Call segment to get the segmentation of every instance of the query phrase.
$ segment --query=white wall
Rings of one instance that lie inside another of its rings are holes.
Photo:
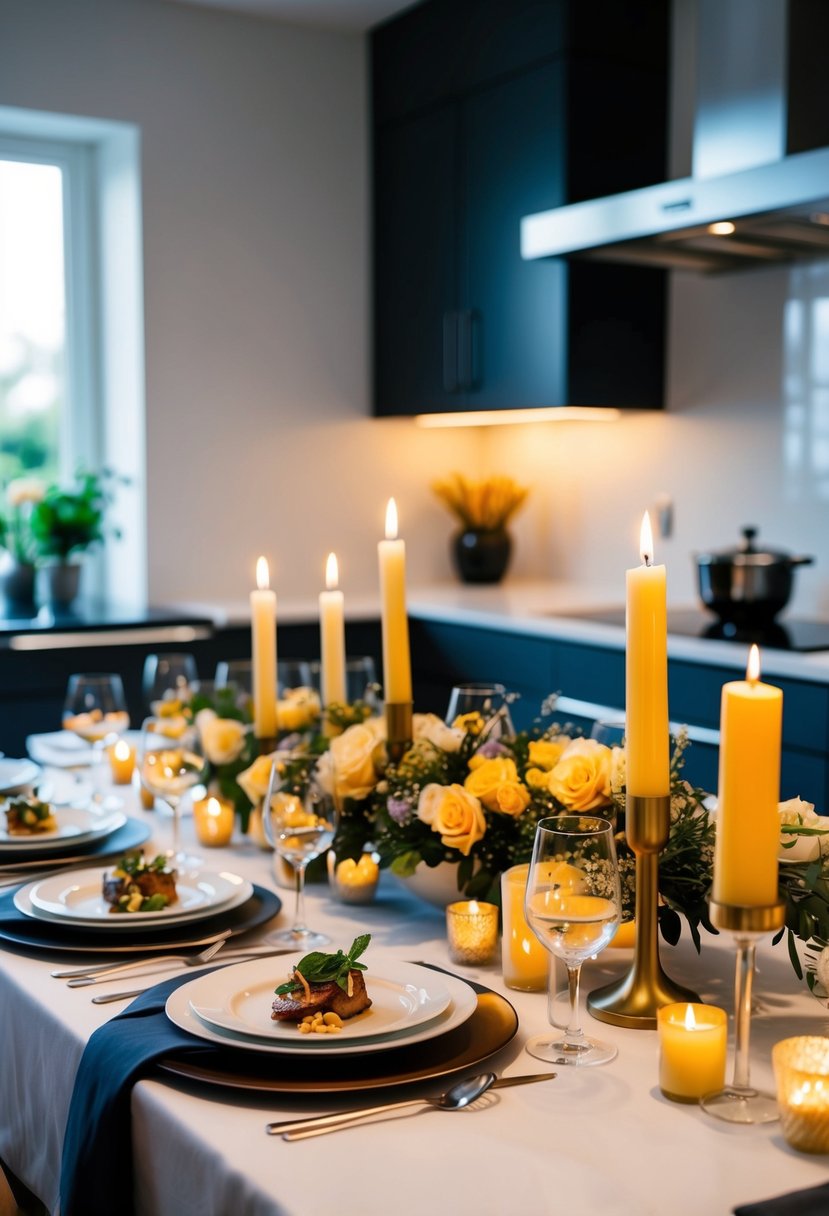
[[[257,554],[271,557],[280,591],[305,595],[320,589],[327,550],[338,550],[344,587],[367,594],[376,588],[375,540],[382,532],[385,499],[394,492],[410,547],[411,577],[424,583],[445,573],[448,524],[427,490],[430,477],[470,463],[466,454],[480,451],[479,436],[420,433],[411,423],[368,418],[368,214],[365,52],[361,36],[317,31],[153,0],[0,0],[0,104],[134,122],[142,131],[149,587],[153,602],[240,600],[250,585]]]

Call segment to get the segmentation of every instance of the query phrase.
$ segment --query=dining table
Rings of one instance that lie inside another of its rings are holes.
[[[466,1216],[492,1216],[521,1208],[534,1213],[621,1216],[723,1216],[744,1205],[828,1181],[828,1157],[797,1152],[786,1144],[778,1122],[743,1127],[714,1120],[696,1105],[671,1102],[658,1088],[658,1032],[595,1023],[583,1009],[583,1019],[619,1049],[616,1059],[600,1067],[556,1067],[528,1056],[524,1042],[547,1027],[547,995],[506,988],[499,961],[465,966],[450,961],[444,911],[421,900],[389,872],[383,872],[372,903],[344,904],[325,882],[307,885],[306,920],[345,951],[359,933],[372,935],[364,960],[371,971],[399,963],[427,963],[497,995],[517,1016],[517,1030],[495,1053],[460,1075],[491,1070],[500,1077],[556,1071],[546,1082],[494,1089],[467,1108],[454,1112],[421,1106],[320,1137],[291,1142],[267,1133],[267,1123],[401,1098],[438,1095],[458,1076],[437,1076],[369,1089],[257,1088],[257,1057],[251,1053],[246,1088],[209,1076],[200,1079],[151,1066],[131,1091],[132,1196],[112,1193],[112,1215],[133,1210],[143,1216],[327,1216],[335,1213],[375,1216],[447,1211]],[[71,988],[50,972],[101,957],[17,945],[0,940],[0,1159],[52,1213],[59,1210],[62,1144],[78,1066],[91,1035],[129,1005],[129,999],[98,1005],[92,998],[161,983],[186,970],[175,963],[163,974],[117,976],[92,986]],[[751,1040],[751,1083],[773,1090],[771,1047],[780,1038],[827,1032],[827,1009],[794,974],[785,944],[759,943]],[[685,928],[677,946],[661,945],[662,963],[673,978],[729,1011],[733,1061],[734,940],[704,933],[697,953]],[[280,915],[243,938],[259,945],[291,922],[292,892],[276,885],[273,856],[239,831],[225,848],[199,846],[191,817],[182,821],[183,843],[210,871],[237,874],[282,897]],[[146,852],[164,851],[171,842],[171,820],[160,809],[142,810],[136,785],[105,789],[123,800],[124,812],[150,829]],[[583,991],[604,983],[630,966],[631,950],[610,948],[583,969]],[[229,964],[211,973],[229,987],[243,963]],[[273,987],[286,978],[286,966],[277,954],[271,959]],[[204,969],[223,963],[221,951]]]

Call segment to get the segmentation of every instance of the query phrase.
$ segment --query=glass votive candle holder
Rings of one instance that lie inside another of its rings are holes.
[[[193,800],[193,813],[196,835],[199,843],[208,847],[220,847],[228,845],[232,838],[234,823],[234,808],[232,803],[226,799],[211,795],[205,798]]]
[[[111,773],[114,784],[122,785],[129,784],[132,779],[136,762],[136,750],[125,739],[120,739],[106,749],[111,769]]]
[[[489,963],[494,957],[498,941],[498,909],[496,905],[472,900],[450,903],[446,909],[447,932],[450,958],[455,963],[473,965]]]
[[[677,1102],[695,1103],[706,1094],[718,1092],[724,1088],[727,1050],[727,1015],[723,1009],[705,1004],[680,1002],[665,1006],[657,1010],[657,1024],[659,1039],[659,1087],[664,1096]]]
[[[327,857],[328,880],[333,893],[341,902],[349,904],[368,904],[374,900],[379,880],[379,856],[371,851],[364,851],[358,860],[347,858],[337,861],[334,851],[330,850]]]
[[[510,988],[522,991],[545,991],[547,987],[549,956],[528,925],[524,913],[525,893],[529,864],[522,864],[510,868],[501,874],[502,937],[501,944],[502,973],[505,985]]]
[[[785,1139],[791,1147],[804,1152],[829,1153],[829,1038],[820,1036],[799,1036],[780,1041],[772,1048],[772,1058],[776,1082],[781,1125]]]

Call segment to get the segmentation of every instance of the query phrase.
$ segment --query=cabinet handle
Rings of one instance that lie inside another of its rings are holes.
[[[460,387],[464,390],[469,390],[472,386],[471,347],[471,334],[472,314],[470,310],[464,309],[459,314],[458,357],[458,367]]]
[[[470,379],[469,388],[473,390],[481,390],[483,379],[482,357],[483,353],[483,317],[479,310],[475,309],[469,312],[469,347]]]
[[[443,387],[445,392],[454,393],[458,391],[458,313],[453,310],[444,311],[443,320]]]
[[[101,631],[43,632],[12,635],[5,644],[8,649],[18,651],[32,651],[148,644],[173,643],[187,643],[212,637],[214,631],[208,626],[182,624],[175,626],[163,626],[144,628],[126,628]]]

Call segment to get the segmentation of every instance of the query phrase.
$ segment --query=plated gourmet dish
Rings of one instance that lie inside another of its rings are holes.
[[[17,796],[6,801],[5,810],[8,834],[15,836],[35,836],[56,831],[58,827],[58,821],[50,804],[33,797]]]
[[[132,854],[122,857],[113,871],[104,874],[102,892],[105,901],[111,905],[110,913],[130,913],[159,911],[177,902],[178,897],[176,887],[177,872],[169,866],[169,859],[162,854],[149,861],[141,854]]]
[[[296,1023],[300,1033],[336,1033],[341,1029],[343,1020],[351,1018],[369,1009],[372,1003],[367,991],[363,974],[367,970],[366,965],[357,961],[365,951],[371,939],[368,933],[356,938],[347,954],[340,949],[335,953],[313,952],[303,957],[294,967],[288,980],[276,988],[271,1015],[272,1020]]]

